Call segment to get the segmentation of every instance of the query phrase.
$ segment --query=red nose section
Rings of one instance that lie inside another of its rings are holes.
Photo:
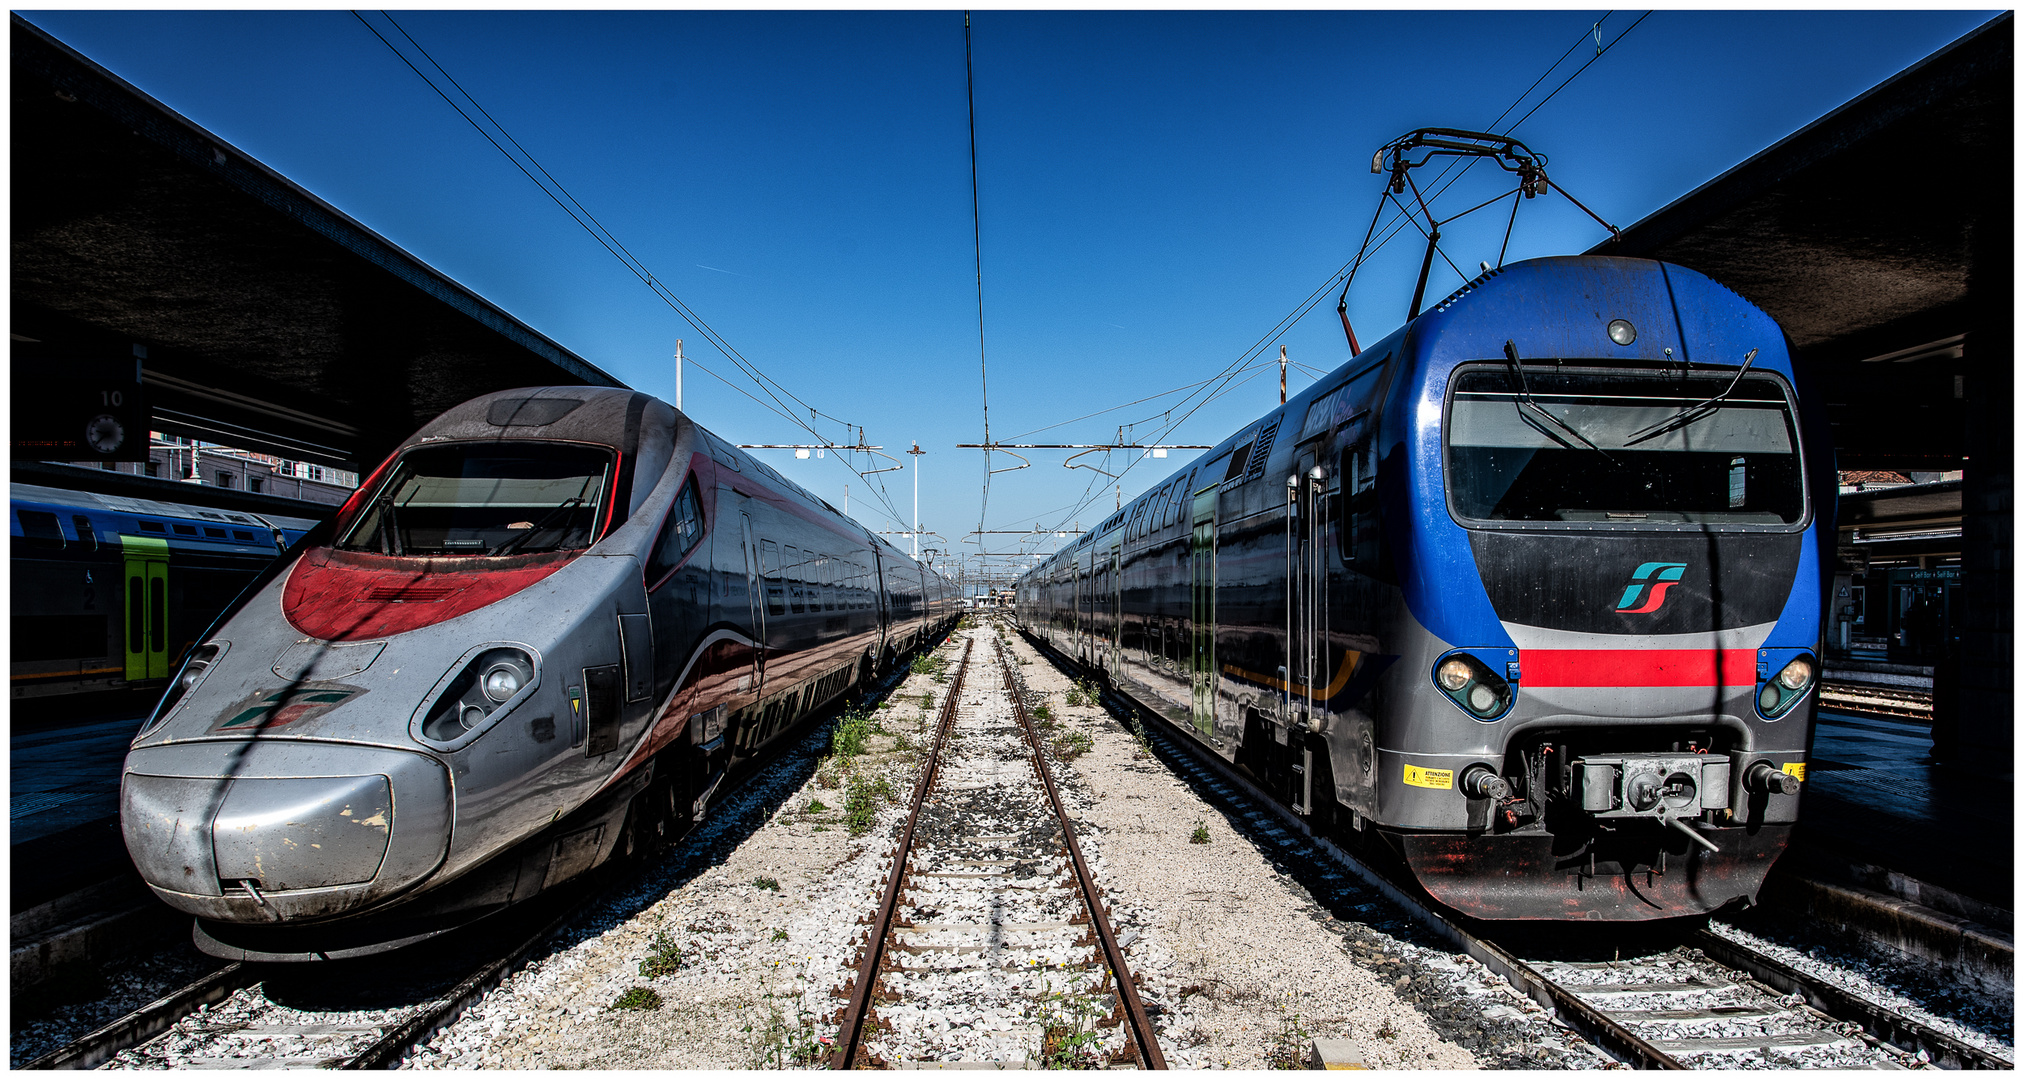
[[[290,572],[282,598],[283,614],[296,630],[320,639],[338,641],[379,638],[424,628],[477,610],[527,588],[560,569],[567,560],[564,556],[509,568],[460,568],[473,560],[422,560],[335,551],[321,546],[307,552]]]

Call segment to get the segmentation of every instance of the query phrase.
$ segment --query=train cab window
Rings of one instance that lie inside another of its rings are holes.
[[[760,540],[761,559],[768,614],[778,616],[786,613],[786,592],[782,572],[781,556],[778,545],[772,540]]]
[[[675,499],[653,550],[645,576],[650,588],[658,587],[695,547],[703,535],[704,527],[701,504],[692,476]]]
[[[792,612],[799,613],[806,611],[806,603],[803,576],[805,571],[800,550],[794,546],[790,545],[784,547],[789,608]]]
[[[1800,521],[1806,510],[1794,418],[1784,386],[1774,376],[1717,371],[1689,373],[1565,367],[1527,369],[1523,391],[1507,363],[1466,367],[1456,375],[1446,430],[1450,503],[1457,519],[1485,523],[1576,522],[1625,527],[1689,524],[1790,526]]]
[[[54,513],[23,509],[16,512],[20,523],[24,543],[29,547],[38,549],[59,550],[64,547],[64,538],[58,519]]]
[[[375,490],[338,543],[338,548],[394,555],[451,556],[494,556],[583,549],[592,545],[605,521],[613,454],[601,448],[566,443],[491,443],[421,447],[405,453]]]

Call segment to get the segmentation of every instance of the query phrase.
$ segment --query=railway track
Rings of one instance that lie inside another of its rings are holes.
[[[871,918],[849,1001],[841,1013],[834,1068],[933,1061],[1064,1067],[1127,1063],[1164,1069],[1164,1058],[1058,794],[1018,675],[992,634],[996,673],[988,661],[973,666],[974,633],[954,674],[877,912]]]
[[[1904,689],[1847,682],[1823,681],[1819,691],[1819,703],[1822,708],[1842,712],[1930,721],[1933,716],[1933,696],[1931,691]]]
[[[1409,882],[1402,884],[1334,842],[1255,786],[1248,776],[1168,729],[1163,719],[1144,717],[1153,747],[1166,764],[1240,820],[1277,825],[1253,838],[1292,866],[1309,864],[1303,882],[1328,908],[1356,908],[1373,890],[1420,929],[1492,970],[1613,1058],[1637,1068],[1902,1068],[1929,1065],[1954,1068],[2010,1069],[2013,1062],[1807,974],[1713,928],[1686,932],[1663,948],[1638,950],[1630,959],[1566,959],[1563,949],[1539,950],[1506,944],[1497,930],[1449,916]],[[1136,703],[1107,690],[1103,701],[1113,712],[1128,717],[1142,714]],[[1034,648],[1070,670],[1074,669],[1046,643],[1027,637]],[[1346,882],[1329,867],[1346,869],[1355,882]]]
[[[512,973],[560,931],[627,887],[630,866],[597,871],[582,883],[438,939],[427,948],[362,959],[311,964],[228,963],[20,1067],[25,1069],[152,1068],[390,1068]],[[805,738],[777,748],[748,767],[748,779],[823,733],[816,723]],[[903,664],[868,695],[874,701],[890,693],[907,675]],[[675,858],[698,858],[698,852],[677,846]]]

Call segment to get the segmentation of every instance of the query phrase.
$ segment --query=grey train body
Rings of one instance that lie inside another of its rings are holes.
[[[953,586],[791,482],[649,395],[571,386],[498,392],[453,408],[403,443],[328,525],[257,581],[191,655],[127,756],[121,820],[130,854],[157,897],[198,918],[197,943],[217,956],[303,960],[375,952],[419,940],[537,894],[697,821],[740,765],[819,710],[943,631],[957,616]]]

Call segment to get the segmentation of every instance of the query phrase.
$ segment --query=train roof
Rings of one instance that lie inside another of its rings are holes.
[[[208,521],[306,532],[318,524],[316,520],[282,515],[254,515],[249,513],[147,499],[13,483],[10,487],[10,501],[14,503],[33,503],[68,508],[197,521]]]

